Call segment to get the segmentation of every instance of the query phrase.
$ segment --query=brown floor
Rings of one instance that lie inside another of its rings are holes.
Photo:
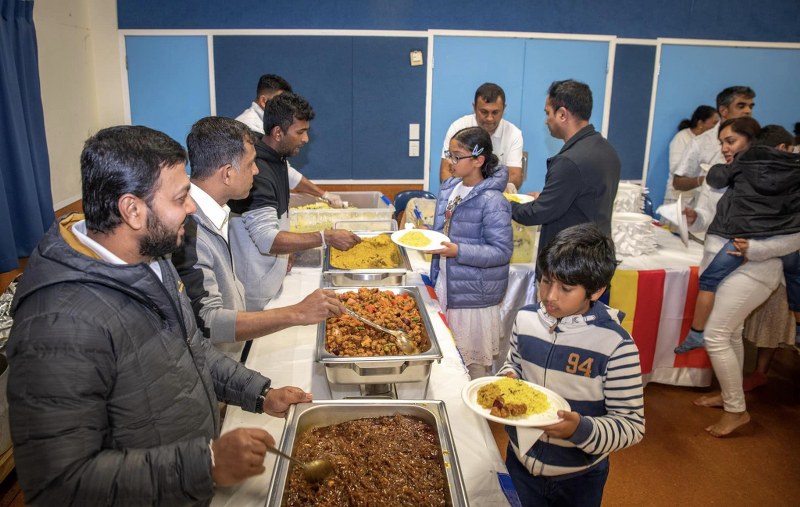
[[[722,410],[696,407],[691,403],[697,397],[713,390],[674,387],[650,383],[645,389],[646,436],[641,443],[631,448],[612,454],[610,475],[604,494],[603,506],[665,506],[680,505],[775,506],[798,505],[800,496],[800,430],[800,357],[791,349],[782,349],[777,352],[770,372],[768,384],[748,394],[747,401],[751,422],[729,437],[720,439],[711,436],[703,429],[717,420]],[[493,429],[503,456],[508,439],[498,424]]]
[[[747,395],[748,409],[752,419],[751,423],[731,436],[723,439],[713,438],[704,431],[704,427],[715,422],[721,410],[692,406],[692,400],[711,389],[696,389],[650,384],[645,388],[646,436],[639,445],[611,455],[611,471],[604,497],[603,506],[714,506],[774,506],[797,505],[800,497],[800,430],[800,356],[788,348],[777,351],[767,385]],[[0,486],[0,507],[18,507],[25,504],[15,476],[13,472]],[[505,455],[505,434],[498,424],[493,427],[501,452]]]

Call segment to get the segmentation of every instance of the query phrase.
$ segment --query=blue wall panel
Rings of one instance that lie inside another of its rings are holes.
[[[644,163],[646,140],[648,125],[656,51],[656,46],[618,44],[616,48],[613,86],[608,137],[609,142],[616,148],[622,162],[621,179],[642,179]]]
[[[446,132],[452,122],[463,115],[473,113],[474,91],[484,82],[490,81],[502,86],[506,95],[507,107],[504,118],[519,127],[522,103],[523,63],[525,44],[524,39],[438,36],[434,39],[434,61],[432,94],[429,190],[438,194],[441,152]]]
[[[353,103],[353,175],[358,178],[369,177],[376,179],[424,179],[424,154],[427,65],[411,67],[409,52],[415,49],[423,51],[424,62],[428,61],[427,38],[354,37],[353,42],[353,71],[354,79],[352,91]],[[420,157],[408,157],[409,126],[412,122],[420,125]]]
[[[654,205],[662,203],[668,172],[668,146],[681,119],[686,117],[700,104],[715,104],[716,94],[727,86],[744,85],[752,87],[756,92],[754,116],[762,125],[779,123],[790,131],[800,116],[800,107],[797,101],[797,84],[800,78],[800,50],[781,49],[665,45],[662,48],[656,105],[654,114],[647,183]]]
[[[546,159],[557,153],[563,145],[563,141],[551,137],[544,121],[545,117],[544,109],[548,88],[554,80],[573,79],[584,82],[589,85],[593,96],[593,108],[590,120],[597,130],[601,130],[603,119],[603,105],[606,88],[606,74],[608,58],[608,41],[528,40],[526,44],[524,66],[524,85],[522,103],[523,117],[520,125],[525,139],[525,149],[528,153],[528,175],[523,187],[525,192],[542,190],[546,171]]]
[[[309,133],[310,141],[292,160],[292,164],[310,179],[350,179],[353,160],[352,114],[353,88],[352,59],[352,37],[214,36],[214,50],[217,114],[236,117],[253,101],[259,76],[266,73],[278,74],[288,80],[295,92],[308,100],[315,112]]]
[[[444,29],[596,34],[638,38],[655,38],[659,37],[777,41],[799,41],[797,22],[800,17],[800,3],[796,0],[762,0],[756,4],[750,0],[728,0],[723,3],[707,0],[559,0],[497,0],[488,4],[485,0],[269,0],[229,0],[225,2],[206,0],[117,0],[119,29],[152,28],[243,28],[415,30]]]
[[[149,37],[125,36],[128,66],[128,77],[132,124],[147,126],[164,132],[185,146],[186,135],[195,121],[210,114],[210,102],[207,40],[206,36],[167,36]]]

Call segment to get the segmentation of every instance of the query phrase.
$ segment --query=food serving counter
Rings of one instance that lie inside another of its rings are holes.
[[[487,423],[462,403],[461,396],[462,387],[470,380],[449,331],[441,317],[438,303],[431,298],[418,273],[409,273],[405,284],[418,287],[441,351],[442,360],[432,364],[429,381],[396,384],[398,398],[404,400],[428,399],[444,400],[468,498],[471,505],[509,505],[500,486],[498,474],[506,474],[506,469]],[[245,365],[271,378],[275,387],[294,385],[312,393],[317,400],[341,399],[360,395],[359,385],[329,384],[326,377],[325,366],[314,361],[317,341],[317,326],[292,327],[254,341]],[[277,460],[269,453],[265,460],[266,472],[235,487],[219,488],[212,502],[213,506],[263,507],[267,499],[269,483]],[[321,268],[295,268],[285,279],[282,293],[268,307],[293,305],[322,284]],[[246,412],[237,407],[228,407],[222,429],[223,433],[238,427],[259,427],[269,431],[278,445],[286,421],[265,415]]]

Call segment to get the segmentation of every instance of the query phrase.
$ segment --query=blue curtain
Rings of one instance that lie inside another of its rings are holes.
[[[0,0],[0,272],[10,271],[18,266],[18,258],[28,256],[54,220],[49,171],[49,165],[40,90],[36,36],[32,17],[33,0]]]

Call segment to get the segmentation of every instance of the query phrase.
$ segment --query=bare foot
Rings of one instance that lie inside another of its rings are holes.
[[[693,401],[693,405],[712,408],[723,408],[723,403],[722,398],[720,393],[715,394],[707,396],[703,396]]]
[[[725,411],[717,423],[706,428],[705,428],[712,436],[719,437],[727,436],[741,426],[748,423],[751,419],[747,411],[735,413]]]

